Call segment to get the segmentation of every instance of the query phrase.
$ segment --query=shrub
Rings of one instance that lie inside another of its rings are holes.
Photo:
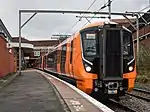
[[[150,48],[145,46],[144,44],[140,44],[140,48],[139,55],[140,53],[139,58],[139,62],[137,62],[137,74],[138,72],[137,81],[140,82],[147,82],[150,78]]]

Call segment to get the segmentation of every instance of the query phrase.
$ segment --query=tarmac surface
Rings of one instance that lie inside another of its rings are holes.
[[[23,72],[21,76],[19,76],[14,80],[13,80],[11,84],[10,84],[0,91],[0,112],[64,112],[64,109],[58,97],[55,92],[53,87],[47,82],[43,79],[42,75],[41,75],[37,72],[30,70],[29,71]]]

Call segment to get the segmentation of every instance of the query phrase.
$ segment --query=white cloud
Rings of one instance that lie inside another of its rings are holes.
[[[93,0],[44,0],[2,0],[0,6],[0,17],[10,32],[12,36],[18,36],[18,10],[21,9],[54,9],[73,10],[86,10],[93,1]],[[79,18],[76,18],[75,15],[49,14],[38,14],[26,25],[22,31],[23,36],[33,40],[34,39],[49,39],[49,38],[52,34],[61,33],[66,33]],[[148,6],[148,0],[114,0],[112,4],[112,11],[115,12],[135,11],[138,11],[144,7]],[[97,0],[96,2],[90,10],[95,11],[99,9],[104,3],[104,1],[107,2],[107,0]],[[83,19],[68,33],[72,33],[80,28],[86,21],[87,20]],[[29,16],[29,14],[22,16],[22,21],[25,21]],[[102,11],[108,11],[107,7],[106,9]]]

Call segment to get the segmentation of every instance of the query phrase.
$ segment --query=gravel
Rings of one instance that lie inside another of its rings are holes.
[[[150,112],[150,102],[147,102],[143,100],[135,98],[136,97],[126,96],[124,97],[122,97],[119,103],[121,103],[121,104],[131,108],[137,111],[138,112]]]
[[[135,83],[135,87],[143,89],[148,90],[150,91],[150,81],[146,83]]]

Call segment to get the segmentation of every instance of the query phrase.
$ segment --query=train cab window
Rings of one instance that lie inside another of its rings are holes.
[[[130,66],[134,66],[135,64],[135,60],[132,59],[134,59],[133,46],[133,41],[131,32],[125,31],[124,29],[123,34],[123,73],[129,73],[130,72],[128,67]],[[128,66],[129,61],[130,63]],[[132,60],[134,61],[131,61]]]
[[[90,61],[94,61],[93,60],[96,55],[96,32],[94,31],[84,31],[86,32],[82,32],[81,35],[82,40],[83,54],[86,59]]]
[[[130,32],[124,31],[123,32],[123,56],[126,57],[133,58],[133,48],[132,35]]]
[[[96,39],[95,35],[97,34],[92,33],[90,34],[86,34],[85,39],[84,43],[85,42],[84,46],[85,50],[85,54],[88,56],[92,56],[96,54],[96,42],[95,37]]]

